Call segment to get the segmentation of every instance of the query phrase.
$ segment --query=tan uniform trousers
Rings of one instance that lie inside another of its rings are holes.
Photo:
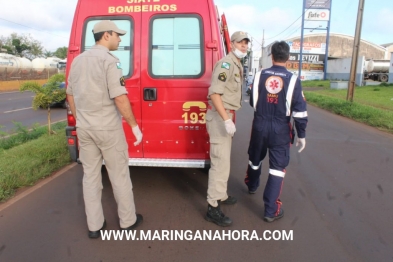
[[[96,131],[77,128],[77,130],[80,146],[80,159],[82,163],[84,172],[83,183],[83,193],[88,227],[90,231],[94,231],[99,230],[102,226],[104,221],[104,217],[101,199],[103,186],[102,181],[101,169],[103,160],[105,161],[106,169],[113,188],[114,196],[118,206],[118,215],[120,219],[120,227],[125,228],[133,225],[136,221],[136,216],[134,200],[128,164],[128,148],[123,129],[103,131]]]
[[[225,200],[228,198],[227,191],[227,184],[230,172],[230,159],[232,142],[232,138],[226,131],[225,125],[223,120],[216,110],[208,109],[206,116],[206,124],[210,139],[210,154],[211,166],[209,170],[208,188],[207,195],[207,201],[211,206],[216,207],[218,206],[217,200]],[[233,115],[229,113],[229,117],[233,120]]]

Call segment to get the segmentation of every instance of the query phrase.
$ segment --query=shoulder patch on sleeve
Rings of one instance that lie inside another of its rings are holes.
[[[121,77],[120,80],[120,84],[121,86],[125,86],[125,81],[124,77]]]
[[[119,62],[116,63],[118,69],[123,69],[121,67],[121,63]]]
[[[226,82],[227,77],[225,72],[223,72],[219,74],[218,79],[223,82]]]
[[[221,66],[221,68],[224,68],[228,70],[230,69],[230,63],[226,62],[223,62]]]

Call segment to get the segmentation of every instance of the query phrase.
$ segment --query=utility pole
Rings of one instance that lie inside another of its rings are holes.
[[[299,70],[298,74],[298,78],[301,80],[302,80],[301,71],[302,73],[303,59],[303,51],[304,33],[304,28],[305,14],[306,4],[306,0],[303,0],[302,17],[301,32],[300,47],[299,66],[298,70]]]
[[[257,71],[259,71],[262,67],[263,60],[264,56],[263,52],[264,46],[264,32],[265,30],[263,29],[262,43],[261,46],[261,55],[259,61],[259,67]]]
[[[351,67],[350,74],[350,78],[347,95],[347,101],[353,102],[353,98],[355,85],[356,81],[356,76],[358,60],[360,45],[361,34],[363,15],[364,8],[364,4],[365,0],[359,0],[359,6],[357,20],[355,34],[353,49]]]

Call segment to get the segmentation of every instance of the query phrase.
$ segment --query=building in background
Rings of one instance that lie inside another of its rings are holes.
[[[323,79],[324,75],[324,63],[326,43],[326,34],[312,34],[304,36],[302,66],[302,74],[301,79],[306,80]],[[354,41],[354,37],[346,35],[331,33],[329,41],[328,60],[350,58],[352,54],[353,45]],[[372,60],[390,60],[391,53],[393,50],[393,43],[384,45],[379,45],[363,40],[361,40],[359,55],[360,57],[364,57],[365,61]],[[300,57],[300,36],[291,38],[285,40],[290,46],[290,57],[286,68],[293,73],[298,74]],[[270,53],[271,44],[263,48],[261,64],[263,68],[269,67],[272,65]]]

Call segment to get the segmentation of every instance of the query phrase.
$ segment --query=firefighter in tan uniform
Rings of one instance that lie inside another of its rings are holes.
[[[241,107],[243,68],[241,64],[240,59],[246,56],[249,40],[245,32],[237,31],[231,37],[231,52],[221,60],[217,62],[214,68],[211,85],[208,92],[208,102],[209,104],[206,119],[207,130],[210,137],[210,152],[211,166],[209,171],[208,188],[207,194],[208,210],[205,219],[215,223],[220,226],[228,226],[232,224],[231,219],[225,216],[220,209],[220,204],[234,204],[238,201],[236,198],[227,194],[227,184],[230,172],[230,156],[231,152],[232,138],[236,130],[234,122],[234,112]]]
[[[128,99],[119,59],[108,51],[117,50],[120,40],[120,36],[127,32],[119,29],[113,21],[105,20],[95,24],[93,32],[96,43],[91,49],[84,52],[73,60],[68,80],[67,93],[67,99],[72,113],[76,119],[76,125],[80,148],[80,159],[82,163],[84,172],[83,181],[83,193],[90,239],[100,237],[100,232],[106,225],[101,202],[102,188],[101,167],[104,159],[115,197],[117,203],[121,229],[128,230],[133,229],[143,221],[143,217],[136,213],[128,163],[128,147],[122,125],[121,115],[130,126],[136,139],[135,146],[141,142],[142,135],[134,116]]]

